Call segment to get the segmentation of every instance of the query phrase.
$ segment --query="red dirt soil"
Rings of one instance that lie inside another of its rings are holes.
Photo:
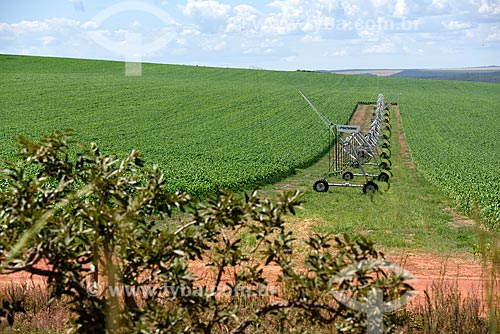
[[[410,283],[417,293],[417,296],[412,299],[411,303],[419,302],[423,301],[424,290],[430,290],[432,284],[438,282],[442,282],[451,286],[456,287],[464,298],[470,295],[475,295],[481,300],[485,300],[485,296],[483,296],[483,270],[481,261],[463,257],[458,257],[448,258],[427,254],[408,254],[406,255],[392,255],[387,257],[388,261],[398,265],[415,278]],[[16,273],[14,274],[4,275],[0,276],[0,291],[11,284],[23,286],[45,286],[46,284],[43,277],[24,273]],[[213,281],[213,275],[210,269],[206,268],[204,263],[196,262],[191,265],[192,272],[203,281]],[[280,272],[279,267],[275,266],[264,266],[264,277],[268,279],[272,291],[277,286],[279,295],[279,283],[276,283]],[[231,273],[229,272],[224,275],[223,282],[229,282]]]

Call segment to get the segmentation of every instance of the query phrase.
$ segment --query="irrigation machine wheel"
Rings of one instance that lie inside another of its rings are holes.
[[[325,179],[321,179],[316,181],[315,182],[313,185],[313,189],[317,192],[327,192],[329,187],[328,183]]]
[[[372,193],[378,191],[378,186],[375,182],[371,181],[368,181],[367,183],[363,185],[363,193]]]
[[[353,179],[354,177],[353,173],[349,171],[347,171],[342,174],[342,179],[346,181],[349,181]]]
[[[390,161],[391,160],[386,159],[382,161],[381,162],[379,165],[380,168],[383,169],[390,170],[392,165]]]
[[[388,159],[392,156],[391,155],[390,151],[382,151],[384,152],[380,153],[380,157],[384,159]]]
[[[378,180],[382,182],[388,182],[390,178],[389,174],[385,172],[381,172],[378,176]]]

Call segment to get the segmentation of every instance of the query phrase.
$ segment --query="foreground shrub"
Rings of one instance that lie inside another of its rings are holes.
[[[45,277],[53,299],[67,300],[73,315],[68,326],[76,333],[205,333],[222,332],[241,333],[261,329],[264,320],[277,326],[269,331],[299,330],[317,326],[352,333],[386,333],[394,331],[392,301],[401,299],[411,289],[403,273],[393,273],[384,268],[383,257],[369,240],[315,235],[304,242],[307,249],[303,266],[297,269],[293,234],[287,231],[284,216],[288,213],[294,214],[301,201],[300,193],[283,193],[275,203],[258,197],[256,192],[241,197],[224,190],[201,203],[184,193],[168,193],[164,191],[165,181],[157,167],[147,168],[136,150],[122,160],[101,153],[97,146],[81,147],[73,159],[69,151],[72,142],[70,131],[45,136],[37,143],[20,137],[19,163],[10,162],[2,172],[5,190],[0,193],[0,274],[26,272]],[[263,266],[273,266],[278,273],[279,293],[262,297],[262,291],[274,291],[264,274]],[[203,263],[212,274],[200,280],[192,269],[195,262]],[[174,212],[184,212],[182,222],[172,225],[164,222]],[[6,300],[2,309],[14,314],[14,306]],[[28,176],[33,169],[36,175]]]

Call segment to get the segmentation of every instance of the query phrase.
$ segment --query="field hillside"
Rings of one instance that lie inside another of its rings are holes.
[[[15,140],[20,133],[34,138],[57,129],[74,128],[83,142],[95,141],[108,152],[123,156],[135,148],[141,151],[149,163],[158,163],[167,175],[172,190],[180,189],[199,194],[210,192],[218,187],[241,188],[274,181],[293,172],[295,168],[309,164],[320,157],[328,146],[328,134],[296,90],[298,83],[308,93],[318,98],[318,105],[333,119],[340,122],[347,121],[358,99],[373,97],[375,91],[360,96],[359,91],[366,91],[365,83],[355,80],[348,83],[349,90],[337,89],[338,93],[330,93],[333,86],[342,84],[343,76],[337,78],[297,73],[143,64],[143,77],[125,77],[123,63],[99,61],[9,56],[0,56],[2,120],[0,146],[1,158],[8,158],[14,151]]]
[[[500,135],[500,85],[496,84],[402,78],[353,76],[324,73],[292,72],[212,68],[172,65],[143,64],[143,77],[125,77],[123,63],[117,62],[0,55],[0,107],[2,118],[0,125],[0,159],[12,159],[16,137],[21,134],[33,139],[56,129],[74,128],[81,142],[95,141],[107,152],[123,156],[133,149],[141,150],[149,164],[158,163],[169,181],[170,190],[185,190],[197,194],[206,194],[220,187],[244,189],[276,181],[316,161],[327,152],[329,144],[328,131],[297,92],[298,87],[333,121],[342,123],[347,121],[358,101],[374,102],[379,92],[389,100],[396,96],[411,155],[418,168],[426,178],[453,197],[467,213],[477,206],[482,217],[492,226],[500,225],[500,167],[498,139]]]

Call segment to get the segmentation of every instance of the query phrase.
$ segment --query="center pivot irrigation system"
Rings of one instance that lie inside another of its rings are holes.
[[[327,192],[330,187],[362,187],[363,193],[378,191],[378,186],[374,181],[388,182],[392,175],[390,158],[391,154],[389,140],[391,135],[389,105],[385,104],[383,95],[379,94],[369,131],[362,134],[360,125],[341,125],[331,122],[307,97],[299,88],[299,92],[329,129],[335,140],[334,148],[329,160],[329,169],[325,177],[314,182],[313,189],[318,192]],[[364,184],[352,183],[353,177],[364,177]],[[343,183],[327,182],[330,177],[342,178]]]

